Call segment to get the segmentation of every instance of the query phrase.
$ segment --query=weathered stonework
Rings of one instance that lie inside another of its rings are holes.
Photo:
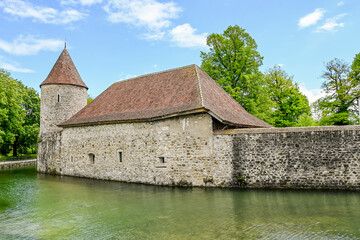
[[[50,172],[55,168],[58,174],[104,179],[165,185],[180,185],[209,186],[218,185],[225,182],[223,171],[227,164],[222,164],[220,160],[212,157],[212,117],[207,114],[193,114],[195,115],[182,116],[151,122],[129,123],[88,126],[64,128],[60,136],[60,140],[43,139],[39,146],[39,159],[45,160],[38,163],[38,170]],[[50,152],[55,155],[59,153],[60,157],[44,155]],[[94,164],[90,158],[89,154],[95,154]],[[122,151],[122,163],[119,159],[119,151]],[[165,157],[165,163],[161,163],[159,157]],[[53,159],[48,161],[43,159]]]
[[[61,131],[62,128],[58,127],[57,125],[67,120],[84,107],[87,103],[87,89],[83,87],[73,85],[55,84],[51,84],[47,85],[41,85],[41,102],[40,125],[40,137],[45,134],[55,132]]]
[[[31,166],[35,166],[36,164],[36,159],[32,159],[30,160],[26,160],[14,161],[0,162],[0,170],[13,168],[24,167]]]
[[[360,126],[268,129],[240,129],[212,132],[212,117],[205,113],[177,117],[150,122],[126,123],[65,128],[60,132],[49,134],[39,143],[38,170],[43,172],[82,177],[162,185],[244,187],[257,188],[267,187],[284,188],[360,189]],[[94,164],[90,158],[89,154],[95,154]],[[165,163],[161,163],[159,157],[165,157]],[[119,152],[122,152],[122,163],[119,158]]]
[[[343,127],[320,127],[298,128],[263,129],[241,129],[219,132],[214,135],[214,141],[217,146],[216,151],[218,156],[225,156],[228,162],[232,164],[232,186],[261,187],[300,188],[354,189],[360,189],[360,126],[345,126]]]

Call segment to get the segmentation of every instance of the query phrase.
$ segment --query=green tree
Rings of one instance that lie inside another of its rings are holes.
[[[19,149],[19,153],[32,153],[36,152],[37,144],[37,138],[39,133],[40,121],[40,98],[37,92],[32,88],[27,87],[21,84],[23,91],[23,96],[22,94],[23,100],[22,109],[25,113],[25,116],[22,128],[20,128],[17,136],[13,145],[13,154],[16,155]]]
[[[271,99],[275,104],[274,110],[272,114],[273,123],[275,127],[280,127],[303,126],[307,124],[312,125],[310,108],[308,100],[300,91],[298,84],[293,82],[293,77],[288,75],[287,73],[278,66],[274,66],[273,68],[267,70],[264,76],[266,82],[269,89],[269,94]]]
[[[360,78],[359,74],[360,60],[359,54],[357,54],[351,67],[345,62],[343,60],[337,59],[332,60],[325,65],[326,69],[322,76],[325,80],[322,86],[326,96],[318,100],[316,104],[322,113],[322,117],[320,121],[320,125],[345,125],[352,124],[358,120],[358,109],[357,107],[360,94],[359,82]]]
[[[269,97],[267,91],[268,89],[259,68],[262,64],[263,57],[259,54],[255,40],[242,28],[236,25],[230,26],[225,30],[223,34],[210,34],[207,39],[207,44],[210,48],[209,53],[201,52],[202,63],[201,67],[205,71],[226,91],[250,113],[271,124],[271,110],[273,103]]]
[[[351,66],[350,76],[353,80],[360,81],[360,53],[358,53],[355,57]]]
[[[88,104],[93,101],[93,99],[88,93],[87,104]]]
[[[36,151],[36,142],[39,129],[40,103],[40,98],[34,89],[26,87],[19,81],[12,78],[9,73],[0,68],[0,153],[5,155],[12,151],[14,156],[16,156],[19,149],[21,153],[25,153],[31,148]]]

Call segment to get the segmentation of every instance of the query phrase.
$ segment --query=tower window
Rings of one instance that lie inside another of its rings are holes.
[[[123,161],[123,152],[122,151],[118,151],[118,159],[121,164]]]
[[[93,164],[95,163],[95,155],[92,153],[90,153],[88,154],[90,162]]]
[[[60,95],[58,93],[57,97],[57,101],[60,102]]]

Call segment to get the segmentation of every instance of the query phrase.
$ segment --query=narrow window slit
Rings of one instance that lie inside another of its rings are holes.
[[[121,163],[123,162],[123,155],[122,151],[118,151],[118,156],[120,164]]]
[[[88,154],[90,162],[93,164],[95,163],[95,155],[92,153],[90,153]]]

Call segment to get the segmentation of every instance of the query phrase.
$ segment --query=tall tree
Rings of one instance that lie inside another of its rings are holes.
[[[38,93],[32,88],[27,87],[22,84],[19,86],[23,89],[22,100],[23,98],[22,110],[25,112],[24,121],[21,129],[20,127],[17,135],[13,144],[13,154],[17,156],[18,149],[22,153],[31,153],[36,152],[37,144],[37,138],[39,133],[40,121],[40,98]]]
[[[359,72],[359,53],[355,58],[351,67],[345,61],[338,59],[332,60],[326,64],[324,73],[322,76],[325,80],[322,86],[326,96],[318,100],[316,103],[322,112],[322,117],[320,121],[320,125],[346,125],[354,123],[358,119],[357,114],[358,113],[357,102],[360,96],[360,88],[359,83],[360,77],[357,72]]]
[[[310,109],[309,103],[307,97],[300,92],[298,84],[293,82],[293,77],[288,75],[285,71],[278,66],[274,66],[273,68],[267,70],[264,77],[269,88],[269,94],[271,98],[275,103],[274,110],[272,114],[273,123],[275,127],[281,127],[300,126],[304,124],[311,124]]]
[[[9,73],[0,68],[0,153],[4,155],[8,154],[12,150],[15,157],[20,149],[24,153],[31,147],[33,150],[36,146],[36,144],[39,127],[40,99],[37,92],[34,89],[26,87],[19,81],[12,78]]]
[[[262,64],[263,57],[259,54],[255,40],[242,28],[236,25],[230,26],[225,30],[223,34],[210,34],[207,39],[207,44],[210,48],[209,53],[201,52],[202,65],[202,69],[208,73],[214,80],[249,112],[259,118],[271,123],[271,110],[273,103],[267,93],[267,87],[259,68]]]

